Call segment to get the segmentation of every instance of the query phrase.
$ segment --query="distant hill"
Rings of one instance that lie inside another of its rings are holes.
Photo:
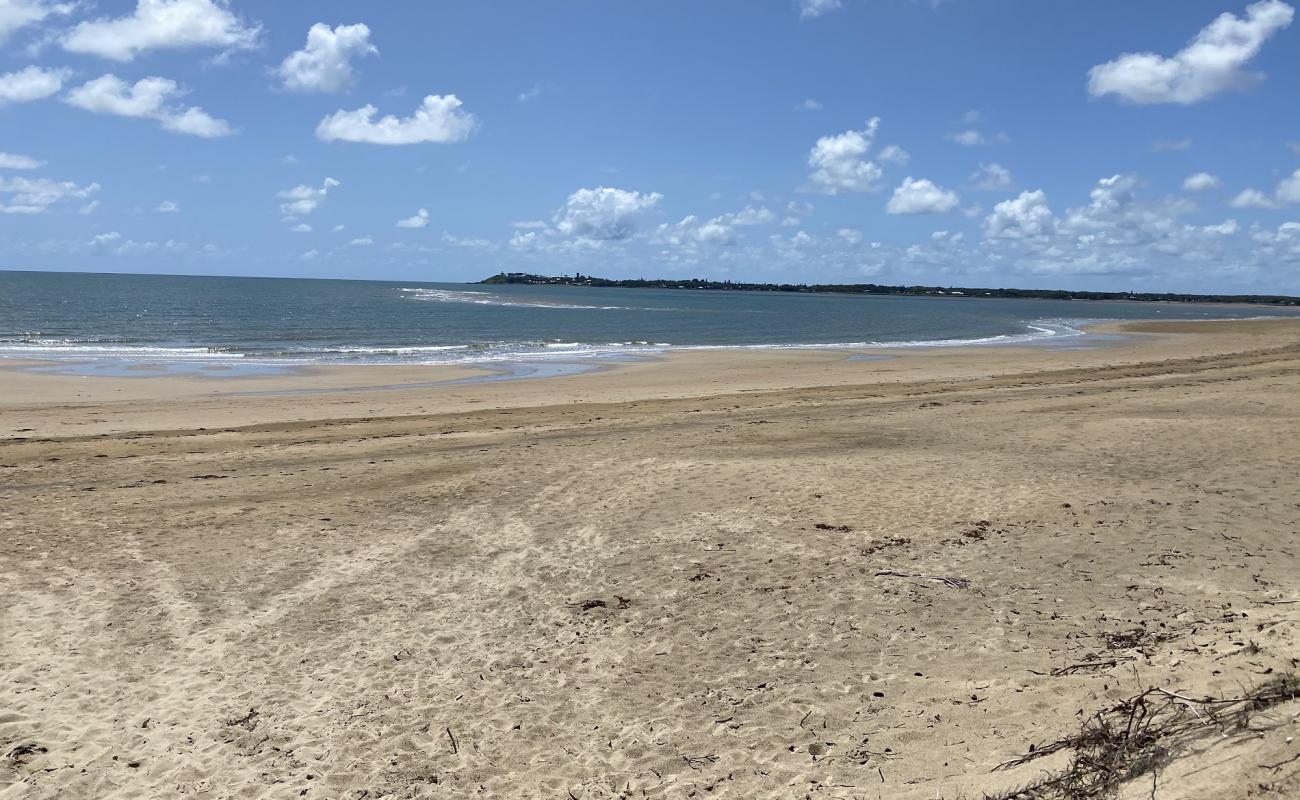
[[[1240,295],[1079,291],[1035,289],[916,286],[869,284],[800,284],[746,283],[697,279],[641,279],[615,280],[577,274],[573,276],[547,276],[524,273],[499,273],[479,282],[487,285],[516,284],[598,287],[678,289],[717,291],[866,294],[879,295],[1019,298],[1066,300],[1101,300],[1163,302],[1238,303],[1291,306],[1300,306],[1300,297],[1277,295]]]

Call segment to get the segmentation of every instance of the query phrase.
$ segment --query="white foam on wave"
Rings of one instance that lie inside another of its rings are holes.
[[[410,299],[433,302],[464,303],[492,306],[561,309],[614,310],[628,309],[631,307],[608,305],[590,305],[513,299],[483,291],[429,289],[423,288],[401,288],[400,291],[410,295]]]
[[[244,354],[219,348],[197,347],[175,347],[142,345],[97,344],[64,340],[25,340],[20,342],[0,342],[0,356],[55,358],[61,359],[78,358],[103,358],[108,357],[188,360],[199,359],[224,359],[243,358]]]
[[[462,365],[509,362],[550,361],[647,356],[671,350],[845,350],[952,347],[1023,344],[1085,335],[1075,321],[1039,320],[1026,324],[1027,332],[975,338],[892,341],[674,345],[670,343],[639,340],[593,344],[571,341],[491,342],[464,344],[391,346],[336,346],[274,352],[233,352],[217,348],[103,344],[52,339],[29,339],[0,343],[0,357],[55,359],[118,359],[183,362],[216,359],[246,359],[250,363],[278,366],[340,363],[363,364]]]

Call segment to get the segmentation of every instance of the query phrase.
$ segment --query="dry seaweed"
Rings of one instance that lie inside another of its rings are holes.
[[[1000,765],[997,770],[1013,768],[1066,750],[1072,756],[1064,770],[1049,774],[1025,786],[1001,793],[985,795],[985,800],[1077,800],[1114,797],[1122,785],[1136,779],[1154,775],[1189,747],[1212,736],[1230,736],[1256,732],[1249,724],[1257,712],[1300,697],[1300,680],[1294,673],[1277,677],[1238,697],[1197,699],[1159,688],[1151,688],[1087,719],[1078,734],[1038,747],[1032,747],[1026,755]]]

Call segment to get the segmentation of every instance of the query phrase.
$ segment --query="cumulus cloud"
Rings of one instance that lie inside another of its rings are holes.
[[[1018,197],[998,203],[985,221],[985,234],[990,238],[1009,238],[1014,239],[1044,236],[1053,233],[1055,226],[1054,217],[1048,205],[1045,193],[1041,190],[1023,191]]]
[[[997,163],[985,164],[981,163],[978,168],[970,177],[971,185],[976,189],[983,191],[1003,191],[1010,190],[1013,186],[1013,180],[1009,170]]]
[[[1184,138],[1173,140],[1156,140],[1151,143],[1150,147],[1150,151],[1155,153],[1164,152],[1178,152],[1185,151],[1191,148],[1193,141],[1189,138]]]
[[[291,231],[297,233],[310,233],[313,229],[311,225],[306,223],[300,223],[290,228]]]
[[[842,0],[797,0],[801,19],[814,19],[842,8]]]
[[[489,240],[478,238],[456,236],[444,231],[440,237],[440,241],[451,246],[473,249],[485,249],[483,250],[495,249],[496,244]]]
[[[339,186],[340,182],[330,177],[326,177],[319,188],[303,185],[279,192],[276,197],[284,201],[280,205],[281,213],[291,216],[304,216],[310,214],[324,202],[331,188]]]
[[[563,207],[556,212],[553,219],[555,228],[565,235],[594,240],[620,240],[629,238],[635,231],[637,218],[642,213],[658,204],[662,198],[661,194],[630,191],[609,187],[599,187],[594,189],[580,189],[567,198]]]
[[[1278,206],[1268,195],[1261,191],[1253,188],[1243,190],[1229,201],[1229,205],[1234,208],[1246,209],[1250,208],[1259,209],[1274,209]]]
[[[511,248],[519,250],[531,250],[538,244],[538,235],[536,231],[516,231],[511,237],[508,243]]]
[[[130,61],[144,52],[164,49],[219,48],[227,51],[250,48],[256,45],[260,34],[260,26],[243,22],[230,11],[224,0],[139,0],[133,14],[116,18],[104,18],[79,23],[62,40],[63,47],[70,52],[94,55],[117,61]]]
[[[721,217],[717,217],[703,221],[691,214],[675,224],[662,224],[657,227],[651,239],[657,243],[678,246],[687,246],[695,244],[733,245],[737,242],[732,225]]]
[[[796,110],[809,111],[819,111],[823,109],[823,104],[815,99],[809,98],[796,105]]]
[[[374,240],[368,236],[353,238],[349,243],[350,246],[369,246],[374,244]]]
[[[92,247],[102,247],[113,243],[121,239],[121,234],[116,231],[111,231],[99,234],[93,236],[90,243]]]
[[[411,229],[418,229],[426,227],[429,223],[430,215],[428,211],[424,208],[420,208],[413,216],[399,220],[396,224],[397,227]]]
[[[0,45],[4,44],[15,32],[27,26],[40,23],[50,16],[69,14],[75,7],[75,3],[51,3],[46,0],[0,0]]]
[[[1222,223],[1215,225],[1208,225],[1197,228],[1193,226],[1193,230],[1204,234],[1218,236],[1229,236],[1234,235],[1239,231],[1240,227],[1235,219],[1228,219]]]
[[[959,197],[955,192],[945,189],[926,179],[914,179],[908,175],[896,189],[886,205],[886,211],[890,214],[927,214],[946,213],[958,205]]]
[[[1228,90],[1239,90],[1259,80],[1263,76],[1246,70],[1246,66],[1258,53],[1267,39],[1291,23],[1294,12],[1291,6],[1279,0],[1262,0],[1247,7],[1244,20],[1230,13],[1223,13],[1198,33],[1186,47],[1169,58],[1150,52],[1126,53],[1109,62],[1095,66],[1089,71],[1088,92],[1097,97],[1113,94],[1129,102],[1140,104],[1174,103],[1192,104]]]
[[[100,187],[97,183],[80,186],[72,182],[60,182],[48,179],[29,179],[24,177],[4,178],[0,177],[0,213],[19,214],[33,214],[42,213],[61,201],[75,199],[85,199],[99,191]]]
[[[155,210],[161,213],[178,213],[180,210],[179,205],[173,201],[169,200],[165,200],[158,205]]]
[[[48,97],[60,91],[70,72],[65,69],[47,69],[35,66],[30,66],[21,70],[0,75],[0,106],[12,103],[30,102]]]
[[[226,136],[234,132],[226,121],[212,117],[200,107],[186,107],[170,104],[172,100],[185,94],[175,81],[159,77],[146,77],[131,85],[111,74],[106,74],[70,91],[64,100],[71,105],[95,113],[157,120],[166,130],[207,138]]]
[[[865,128],[819,138],[809,154],[808,163],[812,170],[810,177],[814,190],[829,194],[837,194],[844,191],[872,191],[878,188],[883,172],[879,165],[866,158],[874,142],[880,122],[876,116],[868,121]]]
[[[301,92],[335,92],[350,87],[355,79],[352,60],[379,52],[370,41],[370,29],[365,24],[339,25],[332,29],[324,23],[315,23],[308,31],[306,46],[286,57],[277,70],[285,89]]]
[[[1287,204],[1300,204],[1300,168],[1291,175],[1280,182],[1275,190],[1275,197],[1279,202]]]
[[[44,162],[25,155],[0,152],[0,169],[23,170],[35,169],[44,165]]]
[[[339,110],[321,120],[316,130],[316,137],[326,141],[342,141],[389,145],[402,145],[428,142],[445,143],[464,141],[478,125],[474,115],[461,110],[462,102],[454,95],[427,95],[412,116],[400,119],[391,114],[374,120],[378,110],[370,104],[351,111]]]
[[[1200,172],[1189,176],[1183,181],[1183,189],[1190,192],[1199,192],[1219,188],[1222,184],[1219,178],[1207,172]]]
[[[892,164],[899,166],[905,166],[910,159],[910,154],[903,148],[897,145],[892,144],[883,148],[878,155],[879,160],[885,163]]]
[[[748,206],[741,211],[733,214],[725,215],[729,223],[739,226],[749,226],[766,225],[775,222],[775,214],[765,207]]]

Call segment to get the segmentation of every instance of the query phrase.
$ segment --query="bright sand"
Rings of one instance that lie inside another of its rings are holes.
[[[291,797],[669,797],[959,798],[1020,784],[1064,763],[1062,756],[995,773],[996,765],[1077,730],[1084,718],[1150,686],[1228,697],[1296,665],[1300,650],[1300,320],[1129,325],[1130,338],[1106,349],[1060,352],[1018,347],[873,353],[889,360],[855,360],[838,351],[695,351],[558,379],[370,390],[474,375],[454,368],[354,367],[250,378],[90,378],[0,370],[0,687],[0,798]],[[1300,796],[1300,763],[1271,767],[1297,753],[1295,702],[1261,716],[1258,735],[1207,738],[1158,774],[1158,798]],[[1146,798],[1150,776],[1130,790]]]

